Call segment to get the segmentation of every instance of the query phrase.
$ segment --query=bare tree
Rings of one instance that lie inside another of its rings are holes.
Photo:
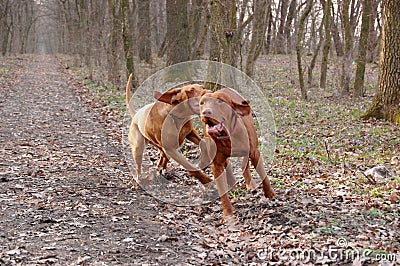
[[[308,82],[307,80],[308,86],[311,86],[313,81],[313,71],[315,67],[317,61],[318,55],[322,45],[323,39],[322,37],[323,33],[323,29],[325,18],[326,18],[324,13],[324,15],[322,21],[320,24],[318,31],[319,35],[318,42],[314,50],[312,59],[311,59],[309,68],[308,69]],[[325,59],[327,65],[328,58],[328,52],[326,56],[322,58],[326,58],[322,61],[323,63]],[[325,68],[325,76],[326,74],[327,66]],[[321,64],[321,74],[322,72],[322,63]],[[326,83],[326,77],[325,79],[325,85]]]
[[[5,0],[0,2],[0,22],[1,52],[4,56],[7,53],[23,53],[32,52],[36,49],[37,37],[37,24],[40,17],[39,6],[35,1],[17,1]]]
[[[374,60],[375,56],[375,52],[378,42],[377,30],[375,28],[375,23],[377,19],[378,7],[380,0],[372,0],[371,3],[371,9],[369,23],[369,34],[368,39],[367,58],[367,62],[372,63]]]
[[[328,62],[329,50],[330,52],[331,38],[331,0],[326,0],[326,2],[322,0],[322,3],[324,7],[324,17],[323,15],[324,20],[323,21],[325,32],[323,51],[321,66],[320,87],[321,88],[326,88],[327,70]]]
[[[287,17],[285,24],[285,29],[286,49],[286,53],[291,54],[292,50],[292,38],[291,34],[292,24],[296,14],[297,2],[296,0],[292,0],[290,3],[289,9]]]
[[[286,45],[285,44],[285,38],[284,34],[285,28],[285,23],[288,10],[288,7],[289,1],[285,0],[280,0],[279,3],[279,12],[280,16],[279,23],[279,27],[276,36],[276,53],[280,54],[284,54],[286,52],[285,49]]]
[[[304,79],[301,55],[302,47],[302,45],[303,33],[306,22],[306,20],[310,13],[312,8],[313,2],[313,0],[307,0],[307,3],[305,8],[300,18],[298,30],[298,36],[296,48],[297,62],[298,71],[299,75],[299,81],[301,93],[303,99],[307,99],[307,91],[304,83]]]
[[[209,11],[207,7],[208,1],[206,0],[193,0],[192,5],[190,11],[190,20],[189,18],[190,26],[190,34],[189,38],[190,42],[191,60],[200,59],[201,54],[203,53],[204,45],[206,40],[208,29],[209,15]]]
[[[133,1],[133,7],[131,8],[129,2],[128,0],[120,0],[121,14],[122,37],[125,57],[126,68],[127,76],[129,76],[129,74],[133,73],[132,84],[133,88],[137,88],[138,84],[137,85],[137,80],[135,75],[134,62],[133,54],[132,33],[131,35],[132,30],[128,22],[128,21],[127,17],[131,15],[132,14],[131,10],[132,9],[133,12],[135,8],[135,4]]]
[[[241,50],[241,42],[244,30],[251,21],[253,20],[254,14],[251,14],[246,17],[248,6],[248,0],[243,0],[240,6],[240,10],[238,13],[238,7],[234,1],[228,0],[220,0],[216,1],[211,1],[210,6],[211,20],[210,25],[212,40],[211,38],[210,60],[222,62],[231,65],[235,67],[238,66],[238,60]]]
[[[360,97],[364,95],[364,78],[366,62],[366,57],[368,41],[369,30],[370,22],[371,0],[363,0],[363,9],[361,30],[358,50],[357,67],[354,86],[354,96]]]
[[[340,90],[341,95],[345,95],[349,94],[350,90],[350,77],[351,73],[350,69],[352,57],[352,30],[350,18],[349,13],[350,0],[342,0],[342,20],[344,36],[344,42],[345,46],[343,59],[342,62],[342,70],[340,84]]]
[[[380,119],[385,119],[394,123],[395,124],[400,125],[400,57],[397,56],[400,49],[400,15],[400,2],[391,0],[382,0],[382,31],[381,48],[379,68],[379,86],[373,101],[368,111],[362,116],[365,119],[372,117]]]
[[[253,6],[254,12],[253,10],[254,17],[252,31],[252,35],[246,63],[246,67],[245,71],[247,75],[252,76],[254,73],[254,66],[255,62],[259,55],[264,44],[266,30],[269,23],[268,21],[270,12],[270,0],[255,0]]]
[[[237,66],[238,51],[237,46],[237,39],[241,37],[237,36],[238,35],[236,18],[237,8],[235,1],[226,0],[222,0],[218,1],[211,1],[211,29],[212,37],[216,47],[212,48],[210,56],[212,60],[222,62],[233,66]]]
[[[138,32],[140,33],[138,36],[138,50],[139,60],[143,60],[147,63],[152,63],[151,46],[151,36],[150,13],[150,0],[139,0],[138,3]]]
[[[5,0],[5,1],[0,2],[0,30],[1,48],[1,52],[3,56],[6,55],[10,37],[13,26],[13,19],[11,9],[11,3],[9,0]]]
[[[108,45],[107,56],[108,76],[108,80],[113,84],[119,84],[118,63],[118,46],[119,40],[120,34],[119,36],[120,31],[119,10],[119,1],[115,0],[108,0],[109,7],[110,23],[110,36]]]
[[[331,6],[330,8],[332,12],[331,21],[331,33],[337,57],[338,55],[339,57],[344,55],[344,50],[342,41],[340,35],[340,31],[338,26],[340,17],[339,12],[340,11],[336,12],[336,16],[335,13],[335,6],[339,6],[333,4],[330,0]]]
[[[167,18],[167,38],[166,36],[167,65],[170,65],[189,60],[189,28],[187,14],[187,0],[168,0],[166,4]]]

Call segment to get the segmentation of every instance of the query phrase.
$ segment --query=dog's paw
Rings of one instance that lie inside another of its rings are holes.
[[[223,224],[227,225],[230,231],[235,231],[235,229],[238,229],[239,222],[238,218],[234,215],[233,214],[228,216],[226,215],[224,215],[221,219],[221,224]]]
[[[257,187],[257,185],[253,179],[252,181],[251,179],[250,184],[246,184],[246,189],[252,193],[256,191]]]
[[[269,191],[264,191],[264,194],[266,198],[273,199],[276,195],[274,191],[272,190],[267,190]]]

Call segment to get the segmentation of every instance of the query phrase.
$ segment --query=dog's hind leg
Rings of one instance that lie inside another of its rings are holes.
[[[275,197],[275,194],[268,178],[264,168],[264,165],[262,156],[260,155],[260,151],[257,149],[252,157],[250,157],[252,163],[256,170],[256,171],[262,180],[262,185],[263,193],[267,198],[271,199]]]
[[[129,136],[129,141],[131,146],[133,158],[135,162],[136,172],[138,179],[141,175],[141,169],[143,157],[143,152],[145,147],[146,141],[145,137],[143,136],[139,130],[138,126],[136,124],[132,124],[130,129]]]
[[[169,161],[169,159],[163,150],[160,150],[160,158],[157,165],[157,169],[159,173],[163,172],[161,171],[167,168],[167,164]]]
[[[252,178],[250,169],[250,165],[249,161],[247,157],[244,157],[242,163],[242,168],[243,174],[245,181],[246,185],[246,189],[251,192],[252,192],[256,190],[257,186],[255,182]]]

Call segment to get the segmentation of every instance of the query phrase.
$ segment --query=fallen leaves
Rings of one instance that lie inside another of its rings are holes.
[[[67,88],[47,84],[48,90],[39,90],[35,87],[21,95],[12,93],[13,103],[0,107],[16,116],[18,121],[5,117],[1,132],[11,129],[15,134],[2,135],[2,169],[0,173],[0,195],[2,216],[0,222],[0,263],[5,264],[111,264],[160,265],[176,263],[198,265],[292,265],[337,264],[350,263],[364,265],[373,262],[379,252],[389,255],[399,252],[400,242],[399,195],[400,191],[398,158],[399,150],[399,129],[380,121],[360,122],[351,112],[368,101],[363,99],[356,103],[339,103],[321,96],[325,92],[317,92],[309,102],[299,101],[289,89],[270,89],[278,127],[278,141],[276,158],[269,172],[278,197],[272,201],[265,199],[259,189],[255,194],[245,192],[242,179],[232,191],[235,218],[221,222],[221,209],[219,200],[198,206],[177,206],[157,201],[133,185],[129,171],[119,149],[122,123],[121,112],[96,99],[98,93],[76,83],[74,78],[62,75],[61,79],[74,88],[81,100],[87,104],[89,110],[84,109]],[[349,250],[361,254],[367,248],[369,256],[347,259],[338,252],[337,257],[321,256],[322,252],[338,249],[338,239],[346,239]],[[190,188],[196,183],[174,164],[170,164],[169,180]],[[378,165],[388,166],[395,176],[388,178],[366,177],[363,172]],[[28,96],[32,98],[37,95],[45,106],[35,109],[35,101],[25,101]],[[101,90],[102,95],[116,94],[114,99],[124,92]],[[304,252],[315,253],[319,258],[300,257]],[[35,113],[35,121],[24,113],[28,110]],[[38,80],[21,85],[37,85],[46,80]],[[22,111],[16,103],[19,99],[25,107]],[[54,73],[54,78],[58,80],[60,73]],[[148,156],[154,157],[154,151],[150,150]],[[46,108],[52,108],[53,112],[46,112]],[[188,154],[197,154],[189,149]]]

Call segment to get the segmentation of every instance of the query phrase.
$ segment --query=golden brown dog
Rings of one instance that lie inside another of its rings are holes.
[[[147,105],[135,112],[129,103],[130,99],[130,86],[133,75],[130,75],[126,88],[126,103],[132,118],[130,129],[128,135],[128,139],[131,147],[136,169],[137,176],[141,177],[141,169],[143,153],[146,143],[149,142],[160,150],[160,159],[157,166],[159,170],[165,169],[170,157],[181,165],[203,184],[211,182],[211,178],[206,175],[192,164],[177,150],[182,144],[185,138],[198,145],[201,139],[196,131],[193,127],[192,115],[198,113],[198,98],[206,92],[203,86],[196,84],[188,85],[181,88],[176,88],[162,94],[158,92],[154,92],[154,96],[158,101]]]
[[[220,195],[224,216],[233,216],[233,208],[228,195],[229,188],[227,182],[229,183],[230,173],[228,157],[242,157],[249,158],[262,180],[262,184],[263,194],[268,198],[272,199],[275,195],[265,171],[262,157],[258,148],[258,138],[251,111],[250,105],[235,91],[231,89],[225,88],[213,93],[206,93],[201,97],[199,102],[201,119],[205,126],[206,144],[203,144],[202,152],[208,153],[210,158],[212,158],[212,171],[217,184],[217,188]],[[251,176],[249,160],[244,160],[244,167],[245,169],[243,174],[245,179],[247,188],[252,189],[254,185]]]

